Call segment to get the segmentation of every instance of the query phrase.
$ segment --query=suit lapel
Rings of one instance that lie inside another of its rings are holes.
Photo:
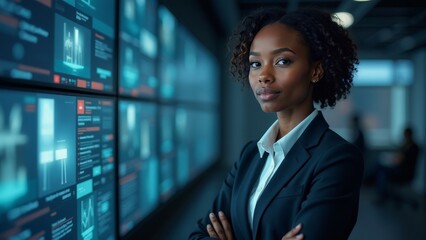
[[[281,164],[263,192],[258,201],[255,210],[253,220],[253,230],[254,236],[256,236],[259,223],[261,217],[263,213],[273,199],[283,187],[287,185],[288,183],[297,172],[309,158],[310,156],[303,147],[299,144],[295,144],[292,149],[296,147],[295,151],[290,151],[294,154],[289,153],[285,160],[285,164]]]
[[[241,181],[243,183],[236,197],[237,201],[237,206],[239,214],[242,214],[242,219],[239,221],[245,223],[241,227],[241,229],[244,233],[245,236],[241,239],[252,239],[252,234],[248,214],[248,205],[251,193],[254,185],[259,178],[260,174],[268,155],[266,152],[261,159],[259,153],[260,152],[256,151],[252,158],[247,170],[247,173]]]
[[[308,150],[311,147],[318,144],[323,133],[328,129],[328,126],[320,111],[315,119],[314,119],[288,153],[283,162],[279,167],[263,192],[257,203],[253,219],[253,226],[254,240],[256,237],[260,220],[264,212],[268,206],[281,189],[287,185],[293,177],[303,166],[310,157]],[[260,172],[256,174],[259,176]]]

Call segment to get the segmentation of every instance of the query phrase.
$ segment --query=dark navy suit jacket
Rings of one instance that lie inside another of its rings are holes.
[[[206,227],[209,222],[208,213],[213,212],[223,211],[231,222],[235,239],[245,239],[280,240],[285,234],[299,223],[303,224],[302,231],[306,240],[342,240],[348,238],[357,220],[360,190],[363,174],[363,159],[359,150],[331,130],[320,112],[315,118],[290,150],[258,200],[253,217],[253,231],[249,225],[248,208],[249,198],[254,186],[259,178],[268,154],[266,154],[261,158],[255,141],[250,142],[243,148],[240,157],[228,174],[220,191],[214,201],[211,208],[202,219],[198,220],[198,225],[188,239],[209,239]]]

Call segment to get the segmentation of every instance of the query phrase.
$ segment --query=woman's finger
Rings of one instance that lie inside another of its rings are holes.
[[[295,239],[303,239],[303,234],[298,234],[300,231],[302,227],[301,223],[300,225],[299,223],[297,226],[292,229],[286,234],[285,235],[282,239],[282,240]]]
[[[214,230],[218,236],[220,240],[227,240],[224,230],[222,226],[222,225],[219,220],[214,213],[210,213],[209,218],[210,216],[210,220],[213,226]]]
[[[218,238],[218,236],[214,230],[214,229],[211,224],[208,224],[207,227],[207,231],[209,235],[209,237],[214,238]]]
[[[218,213],[220,221],[224,230],[225,234],[227,240],[232,240],[233,238],[232,229],[231,225],[226,216],[222,211],[218,211],[220,212]]]

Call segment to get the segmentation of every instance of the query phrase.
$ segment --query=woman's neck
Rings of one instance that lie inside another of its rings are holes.
[[[278,112],[277,114],[279,125],[279,132],[277,138],[278,139],[282,138],[284,136],[289,132],[296,126],[301,122],[314,111],[314,107],[312,105],[312,107],[302,111],[292,111]]]

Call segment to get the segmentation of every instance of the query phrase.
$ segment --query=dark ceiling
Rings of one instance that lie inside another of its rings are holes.
[[[349,29],[358,46],[359,50],[365,52],[377,52],[396,57],[411,52],[417,48],[426,46],[426,0],[375,0],[360,2],[352,0],[246,0],[206,0],[201,2],[208,5],[209,11],[209,15],[218,21],[219,27],[224,34],[228,34],[233,26],[244,16],[250,12],[260,7],[282,6],[290,10],[302,7],[306,7],[317,6],[331,12],[340,11],[346,11],[351,12],[354,16],[354,23]]]

